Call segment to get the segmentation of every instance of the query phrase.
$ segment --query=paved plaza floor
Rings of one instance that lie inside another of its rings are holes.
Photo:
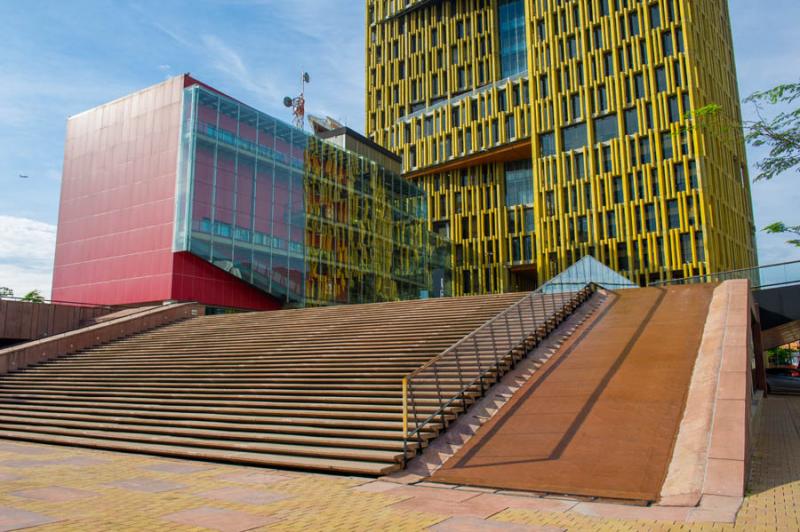
[[[800,397],[768,397],[756,434],[750,490],[734,524],[692,521],[711,518],[713,513],[674,508],[643,508],[561,498],[543,498],[506,493],[420,485],[406,486],[379,480],[255,468],[0,440],[0,531],[23,529],[93,531],[164,530],[439,530],[800,530]]]

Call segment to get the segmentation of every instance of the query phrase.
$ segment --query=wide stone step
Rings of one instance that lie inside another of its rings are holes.
[[[377,475],[390,472],[442,431],[572,310],[571,294],[555,297],[535,296],[490,334],[485,330],[463,339],[526,296],[522,294],[491,296],[201,317],[144,332],[0,377],[0,433],[6,438],[270,466]],[[408,431],[421,430],[421,441],[404,442],[404,403],[408,405]],[[401,382],[414,371],[405,402]],[[458,360],[449,348],[459,343]],[[564,307],[554,314],[556,303]]]
[[[259,452],[237,451],[225,449],[213,449],[153,443],[110,440],[94,437],[65,436],[7,429],[2,432],[3,438],[41,443],[84,447],[134,453],[144,453],[170,457],[236,463],[256,466],[286,468],[349,474],[357,474],[377,476],[384,475],[401,468],[401,464],[397,462],[364,461],[314,457],[299,455],[284,455]]]
[[[152,435],[161,435],[207,439],[217,439],[221,441],[271,443],[353,449],[375,450],[402,453],[403,449],[402,434],[396,432],[393,439],[370,439],[351,437],[333,437],[318,435],[305,435],[266,431],[260,428],[257,432],[241,430],[233,431],[225,429],[219,430],[194,427],[177,427],[167,424],[134,424],[97,418],[91,421],[83,421],[54,418],[35,418],[21,419],[15,416],[5,415],[0,411],[0,425],[4,424],[22,426],[22,430],[30,430],[34,427],[59,427],[76,430],[119,431]]]
[[[211,412],[178,411],[129,408],[87,407],[72,405],[35,404],[27,403],[22,406],[0,404],[0,411],[18,411],[55,412],[71,414],[80,414],[104,416],[109,415],[124,417],[132,417],[146,419],[166,419],[239,423],[247,424],[262,423],[272,425],[278,425],[312,427],[342,428],[349,430],[376,430],[395,431],[399,433],[402,429],[402,420],[391,421],[364,419],[344,419],[289,416],[259,415],[255,414],[245,415],[227,413]],[[426,428],[426,432],[434,433],[442,428],[438,423]]]
[[[347,429],[349,428],[305,425],[258,423],[248,423],[232,416],[219,418],[223,421],[206,420],[199,416],[194,419],[122,416],[58,411],[38,411],[19,406],[17,407],[0,409],[0,415],[11,416],[23,423],[27,420],[45,420],[49,423],[54,420],[84,421],[98,423],[114,423],[122,425],[147,425],[197,429],[217,429],[227,431],[256,431],[270,433],[322,436],[346,438],[359,438],[371,440],[397,440],[401,435],[400,424],[396,430],[374,429]]]

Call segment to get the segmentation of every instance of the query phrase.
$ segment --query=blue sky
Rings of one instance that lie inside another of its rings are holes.
[[[190,72],[196,77],[272,115],[291,119],[281,102],[283,96],[297,92],[301,70],[310,71],[313,80],[307,90],[308,112],[330,115],[363,132],[364,108],[364,11],[363,0],[231,0],[155,1],[89,0],[13,2],[0,1],[0,33],[5,37],[0,57],[0,191],[0,286],[9,286],[19,294],[36,287],[49,294],[66,117],[180,73]],[[730,0],[741,96],[780,82],[797,81],[800,76],[800,47],[795,29],[800,19],[800,3],[795,0]],[[772,182],[752,185],[757,227],[779,219],[800,224],[800,176],[793,174]],[[784,237],[758,234],[761,263],[800,259],[800,251],[783,244]],[[755,162],[762,154],[750,148],[748,161]],[[30,179],[18,179],[19,174],[29,175]]]

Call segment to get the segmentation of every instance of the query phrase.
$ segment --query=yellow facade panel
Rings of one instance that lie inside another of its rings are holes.
[[[451,238],[455,294],[496,292],[532,288],[589,253],[639,283],[754,265],[754,230],[743,140],[740,134],[691,126],[691,109],[718,102],[731,121],[740,117],[727,8],[725,0],[571,0],[547,2],[533,0],[387,1],[367,0],[367,134],[402,157],[405,171],[428,192],[429,227]],[[515,161],[502,154],[505,146],[527,139],[532,149]]]

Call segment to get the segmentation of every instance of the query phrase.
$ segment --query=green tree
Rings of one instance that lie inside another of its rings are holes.
[[[743,102],[753,105],[757,119],[743,122],[733,126],[743,131],[746,140],[751,146],[768,148],[768,154],[754,165],[758,172],[754,181],[770,180],[780,175],[795,172],[800,173],[800,82],[779,85],[768,90],[756,92],[746,98]],[[692,112],[692,118],[696,125],[705,125],[725,120],[720,117],[721,105],[711,104]],[[780,221],[771,224],[764,228],[764,232],[785,234],[796,236],[787,242],[800,248],[800,225],[792,226]]]
[[[754,105],[758,120],[744,124],[747,142],[756,147],[765,146],[769,148],[769,154],[755,165],[759,172],[755,180],[769,180],[786,172],[800,172],[800,104],[800,83],[793,83],[779,85],[769,90],[752,94],[745,101]],[[793,226],[787,225],[783,222],[776,222],[767,226],[764,230],[769,233],[776,233],[792,235],[797,238],[790,239],[788,243],[800,247],[800,225]],[[766,116],[765,107],[780,109]]]
[[[792,350],[781,347],[773,349],[767,351],[768,359],[772,365],[778,366],[791,365],[793,359],[794,353]]]
[[[43,303],[45,300],[41,294],[39,290],[32,290],[22,297],[22,301],[30,302],[35,303]]]
[[[7,297],[10,298],[14,296],[14,294],[13,290],[7,287],[0,287],[0,299]]]

